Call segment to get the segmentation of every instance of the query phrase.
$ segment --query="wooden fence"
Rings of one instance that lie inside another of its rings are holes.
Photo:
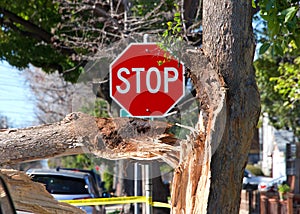
[[[241,195],[240,214],[296,214],[300,214],[300,194],[296,194],[288,193],[287,196],[287,200],[282,200],[284,201],[279,200],[279,196],[277,192],[260,192],[256,190],[255,191],[249,190],[242,190]]]

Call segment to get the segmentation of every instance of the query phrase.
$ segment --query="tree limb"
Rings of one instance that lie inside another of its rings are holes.
[[[15,14],[10,11],[6,10],[5,8],[1,7],[0,10],[3,15],[13,22],[20,24],[23,26],[30,32],[35,34],[35,37],[39,37],[42,40],[48,43],[51,43],[51,38],[54,36],[41,28],[32,23],[32,22],[25,20],[19,16]]]
[[[71,113],[65,117],[62,121],[56,123],[21,129],[0,130],[0,165],[13,164],[23,161],[37,160],[57,156],[85,153],[92,153],[100,157],[111,159],[133,158],[134,159],[157,159],[162,158],[166,161],[176,166],[179,158],[179,144],[174,136],[168,133],[170,125],[164,122],[156,121],[150,121],[134,118],[97,118],[81,113]]]
[[[17,32],[25,36],[28,36],[36,39],[39,41],[43,41],[50,45],[56,46],[55,48],[64,54],[71,55],[77,53],[71,48],[67,47],[63,45],[61,41],[57,40],[59,39],[53,35],[42,28],[31,22],[27,20],[26,20],[12,12],[2,7],[0,7],[0,11],[3,15],[5,19],[6,17],[8,20],[4,22],[6,25],[12,28]],[[23,26],[25,30],[23,30],[17,27],[14,23],[17,23]],[[54,44],[60,44],[59,46]]]

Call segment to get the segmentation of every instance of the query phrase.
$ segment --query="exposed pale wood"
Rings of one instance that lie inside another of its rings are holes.
[[[173,188],[175,186],[177,187],[173,189],[172,196],[172,213],[206,213],[210,187],[211,169],[211,159],[212,155],[217,148],[224,132],[226,117],[226,107],[224,83],[222,78],[216,73],[211,64],[204,55],[202,51],[197,51],[189,52],[191,74],[190,75],[196,87],[198,99],[201,104],[201,112],[194,132],[188,140],[181,142],[183,148],[190,148],[181,151],[182,158],[178,168],[175,171]]]
[[[57,123],[21,129],[16,129],[2,130],[0,133],[0,165],[14,164],[23,161],[28,161],[63,155],[86,153],[92,153],[98,156],[109,159],[135,158],[138,159],[153,159],[162,158],[174,165],[178,163],[180,147],[173,135],[168,133],[170,125],[164,122],[154,121],[148,121],[140,119],[126,118],[95,118],[85,114],[77,112],[67,115],[65,119]]]
[[[59,202],[56,200],[48,193],[43,185],[39,183],[31,181],[31,180],[25,173],[14,170],[1,169],[0,174],[4,179],[7,184],[13,200],[15,206],[17,210],[21,210],[35,213],[48,214],[54,214],[58,213],[63,214],[72,214],[76,213],[80,214],[85,212],[76,207],[68,204]]]

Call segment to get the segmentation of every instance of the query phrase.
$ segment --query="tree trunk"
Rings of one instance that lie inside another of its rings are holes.
[[[251,1],[234,1],[205,0],[203,4],[203,53],[199,52],[191,63],[191,76],[196,86],[203,117],[199,117],[199,121],[195,134],[185,146],[192,148],[175,171],[172,195],[172,213],[239,213],[240,195],[242,184],[243,172],[246,162],[251,140],[259,117],[260,105],[259,97],[252,65],[254,53],[254,44],[252,32],[252,10]],[[211,76],[205,79],[206,75]]]

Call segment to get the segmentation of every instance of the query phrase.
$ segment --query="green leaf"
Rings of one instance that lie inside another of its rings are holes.
[[[168,36],[168,30],[166,30],[162,33],[164,34],[162,35],[164,38]]]
[[[289,36],[293,39],[297,48],[300,48],[300,36],[298,35],[299,36],[295,35],[294,35]]]
[[[295,64],[299,64],[300,66],[300,57],[296,57],[298,58],[295,58],[294,62]]]
[[[283,56],[283,50],[280,44],[275,44],[275,52],[281,56]]]
[[[286,100],[283,104],[283,106],[288,106],[289,104],[288,100],[287,102]]]
[[[298,9],[298,7],[291,7],[281,12],[284,14],[286,14],[285,17],[285,18],[284,22],[286,23],[290,21],[294,18],[296,13],[297,13]]]
[[[177,11],[174,15],[174,17],[180,17],[180,13],[178,12]]]
[[[255,0],[252,0],[252,7],[255,8],[256,8]]]
[[[173,23],[170,21],[168,23],[167,21],[168,28],[171,28]]]
[[[262,44],[262,45],[259,50],[259,53],[260,55],[265,53],[269,48],[270,47],[270,43],[266,43]]]
[[[181,21],[181,20],[179,17],[175,17],[174,20],[175,21],[178,23],[182,22]]]
[[[270,11],[272,9],[274,2],[274,0],[269,0],[265,7],[266,9],[266,11]]]

